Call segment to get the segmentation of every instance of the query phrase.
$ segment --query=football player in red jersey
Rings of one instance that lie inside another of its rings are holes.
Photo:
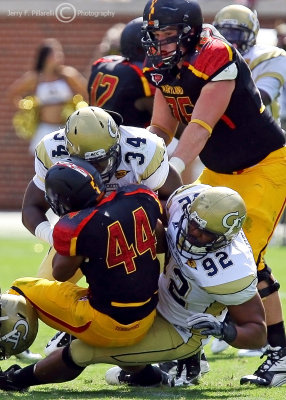
[[[53,328],[63,330],[79,338],[87,344],[103,347],[130,345],[135,344],[143,338],[153,323],[156,313],[156,307],[158,300],[158,283],[160,268],[157,256],[157,247],[161,244],[159,234],[164,234],[164,228],[160,221],[162,207],[155,193],[143,185],[133,185],[125,186],[105,197],[105,185],[98,171],[88,162],[76,157],[71,157],[58,162],[49,169],[45,180],[46,198],[54,212],[61,217],[53,229],[54,246],[57,252],[53,260],[53,275],[56,281],[39,278],[20,278],[12,284],[11,294],[21,294],[34,306],[40,319]],[[67,281],[80,267],[88,284],[88,288],[80,287]]]
[[[120,39],[120,49],[121,55],[111,55],[100,58],[94,61],[91,72],[88,85],[89,99],[89,105],[102,107],[108,110],[115,111],[121,114],[125,125],[141,127],[147,127],[150,123],[155,88],[149,84],[142,71],[143,63],[145,56],[141,41],[142,16],[129,22],[123,30]]]
[[[35,385],[72,380],[79,376],[88,365],[99,363],[116,364],[121,366],[109,369],[106,374],[107,383],[115,385],[123,384],[145,386],[151,386],[163,384],[181,386],[192,385],[200,380],[200,369],[190,362],[190,354],[199,360],[200,350],[212,336],[222,338],[235,347],[260,347],[266,343],[266,331],[265,314],[262,302],[257,290],[257,276],[256,267],[251,248],[242,230],[246,215],[246,208],[243,200],[239,194],[231,189],[223,187],[212,187],[205,185],[186,185],[179,188],[169,199],[167,205],[169,219],[166,237],[170,251],[170,257],[164,270],[159,279],[159,299],[157,308],[158,312],[152,326],[141,341],[132,346],[116,347],[91,346],[78,339],[72,341],[70,345],[57,349],[44,359],[35,364],[22,369],[17,365],[11,365],[6,371],[0,372],[0,389],[6,391],[21,391]],[[175,358],[182,359],[188,358],[185,377],[177,376],[175,380],[152,363],[166,361]],[[125,267],[129,267],[134,248],[140,252],[152,245],[146,226],[135,230],[137,238],[133,247],[127,250]],[[120,274],[118,282],[132,278],[124,275],[124,265],[120,264],[123,255],[119,251],[127,247],[120,245],[115,258],[111,257],[111,271],[105,271],[104,276],[97,276],[100,281],[108,275]],[[103,282],[103,288],[98,287],[100,294],[108,299],[113,298],[120,288],[114,287],[114,293],[109,290],[107,282]],[[108,204],[101,203],[94,210],[103,208],[105,218],[110,222]],[[137,286],[145,288],[150,282],[146,272]],[[224,316],[228,309],[233,321],[225,323]],[[58,200],[62,204],[62,199],[52,195],[56,207]],[[76,247],[79,251],[83,243],[76,243]],[[53,234],[57,243],[57,227]],[[138,207],[134,213],[135,223],[137,218]],[[136,194],[128,200],[135,201]],[[104,298],[99,300],[99,304],[104,303]],[[122,188],[123,197],[127,190]],[[141,242],[142,232],[145,240]],[[111,306],[119,307],[117,302]],[[152,295],[151,288],[146,290]],[[111,288],[115,284],[110,281]],[[128,292],[133,289],[127,287]],[[67,223],[65,216],[63,222]]]
[[[167,145],[175,134],[179,121],[186,125],[173,156],[170,161],[181,173],[199,155],[205,167],[197,182],[217,186],[226,186],[238,191],[246,203],[248,215],[244,230],[253,250],[258,270],[258,288],[266,310],[269,348],[267,354],[267,359],[248,381],[269,386],[274,385],[273,376],[277,378],[281,370],[286,374],[286,363],[282,354],[286,347],[286,340],[281,303],[278,292],[279,286],[265,262],[265,252],[285,207],[286,177],[286,158],[285,133],[266,110],[246,63],[236,49],[222,37],[212,25],[204,24],[199,4],[195,1],[183,0],[149,0],[144,10],[143,19],[143,29],[144,33],[142,41],[147,57],[147,63],[143,71],[151,83],[156,85],[156,90],[150,130],[164,138]],[[270,368],[271,375],[266,374]]]

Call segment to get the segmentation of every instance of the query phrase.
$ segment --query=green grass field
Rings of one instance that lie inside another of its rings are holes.
[[[261,362],[260,358],[237,358],[237,349],[231,348],[218,355],[212,355],[207,345],[206,353],[212,370],[202,378],[200,385],[183,388],[131,388],[123,386],[117,387],[109,386],[105,383],[104,376],[105,371],[110,367],[106,364],[90,366],[74,381],[61,384],[48,385],[31,388],[28,393],[10,393],[0,392],[0,399],[29,399],[46,400],[59,399],[63,400],[84,399],[123,399],[130,400],[135,399],[139,400],[152,399],[174,399],[178,400],[191,399],[214,400],[260,400],[264,399],[275,400],[284,400],[286,396],[286,387],[265,389],[252,386],[240,386],[239,381],[241,376],[252,373]],[[1,290],[6,291],[14,279],[21,276],[34,276],[47,250],[47,246],[34,239],[0,239],[1,269]],[[286,275],[283,270],[286,266],[286,247],[270,247],[267,260],[281,284],[280,294],[283,304],[284,312],[286,316]],[[53,335],[55,331],[40,322],[38,337],[30,350],[44,355],[43,350],[47,342]],[[2,370],[15,363],[25,367],[25,364],[12,357],[0,363]]]

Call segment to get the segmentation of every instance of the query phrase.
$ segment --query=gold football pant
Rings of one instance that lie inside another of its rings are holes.
[[[82,288],[69,282],[50,281],[45,279],[35,278],[20,278],[13,282],[12,287],[8,292],[12,294],[22,294],[33,305],[37,312],[39,318],[45,323],[54,329],[67,332],[82,340],[84,342],[94,346],[128,346],[138,342],[143,338],[152,325],[157,311],[153,310],[148,316],[143,319],[127,325],[120,324],[109,316],[102,313],[93,308],[90,304],[87,297],[88,292],[88,288]]]
[[[286,147],[273,152],[266,158],[256,165],[234,174],[222,174],[216,173],[206,168],[204,170],[196,182],[213,186],[225,186],[231,188],[239,193],[245,201],[247,210],[247,217],[243,229],[252,248],[256,264],[259,270],[264,269],[264,256],[268,245],[285,207],[286,189]]]
[[[71,357],[76,364],[83,367],[91,364],[100,363],[115,364],[121,366],[129,366],[176,360],[180,358],[185,358],[197,353],[201,346],[202,335],[193,335],[186,344],[174,327],[158,313],[157,314],[154,323],[143,339],[138,343],[132,346],[125,347],[109,348],[92,347],[84,343],[80,340],[74,340],[71,344]]]

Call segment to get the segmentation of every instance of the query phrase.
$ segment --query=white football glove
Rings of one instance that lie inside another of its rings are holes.
[[[188,318],[187,319],[187,324],[190,329],[201,329],[201,334],[206,335],[211,335],[219,339],[230,343],[234,341],[237,335],[237,331],[235,327],[231,322],[227,323],[218,321],[217,318],[210,314],[204,313],[198,313]]]

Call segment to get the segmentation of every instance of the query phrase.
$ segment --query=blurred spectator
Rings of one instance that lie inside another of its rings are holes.
[[[236,0],[235,3],[241,5],[243,5],[251,9],[252,10],[254,10],[256,8],[257,0]]]
[[[37,50],[33,70],[27,71],[8,88],[8,97],[18,110],[13,119],[13,123],[17,136],[31,140],[29,149],[32,155],[34,152],[34,148],[44,135],[58,129],[64,125],[67,117],[79,106],[82,100],[87,100],[87,80],[73,67],[64,65],[64,55],[61,43],[55,39],[49,38],[44,41]]]
[[[100,57],[101,56],[116,55],[120,55],[120,40],[122,32],[126,25],[123,23],[117,23],[107,30],[99,46]]]

